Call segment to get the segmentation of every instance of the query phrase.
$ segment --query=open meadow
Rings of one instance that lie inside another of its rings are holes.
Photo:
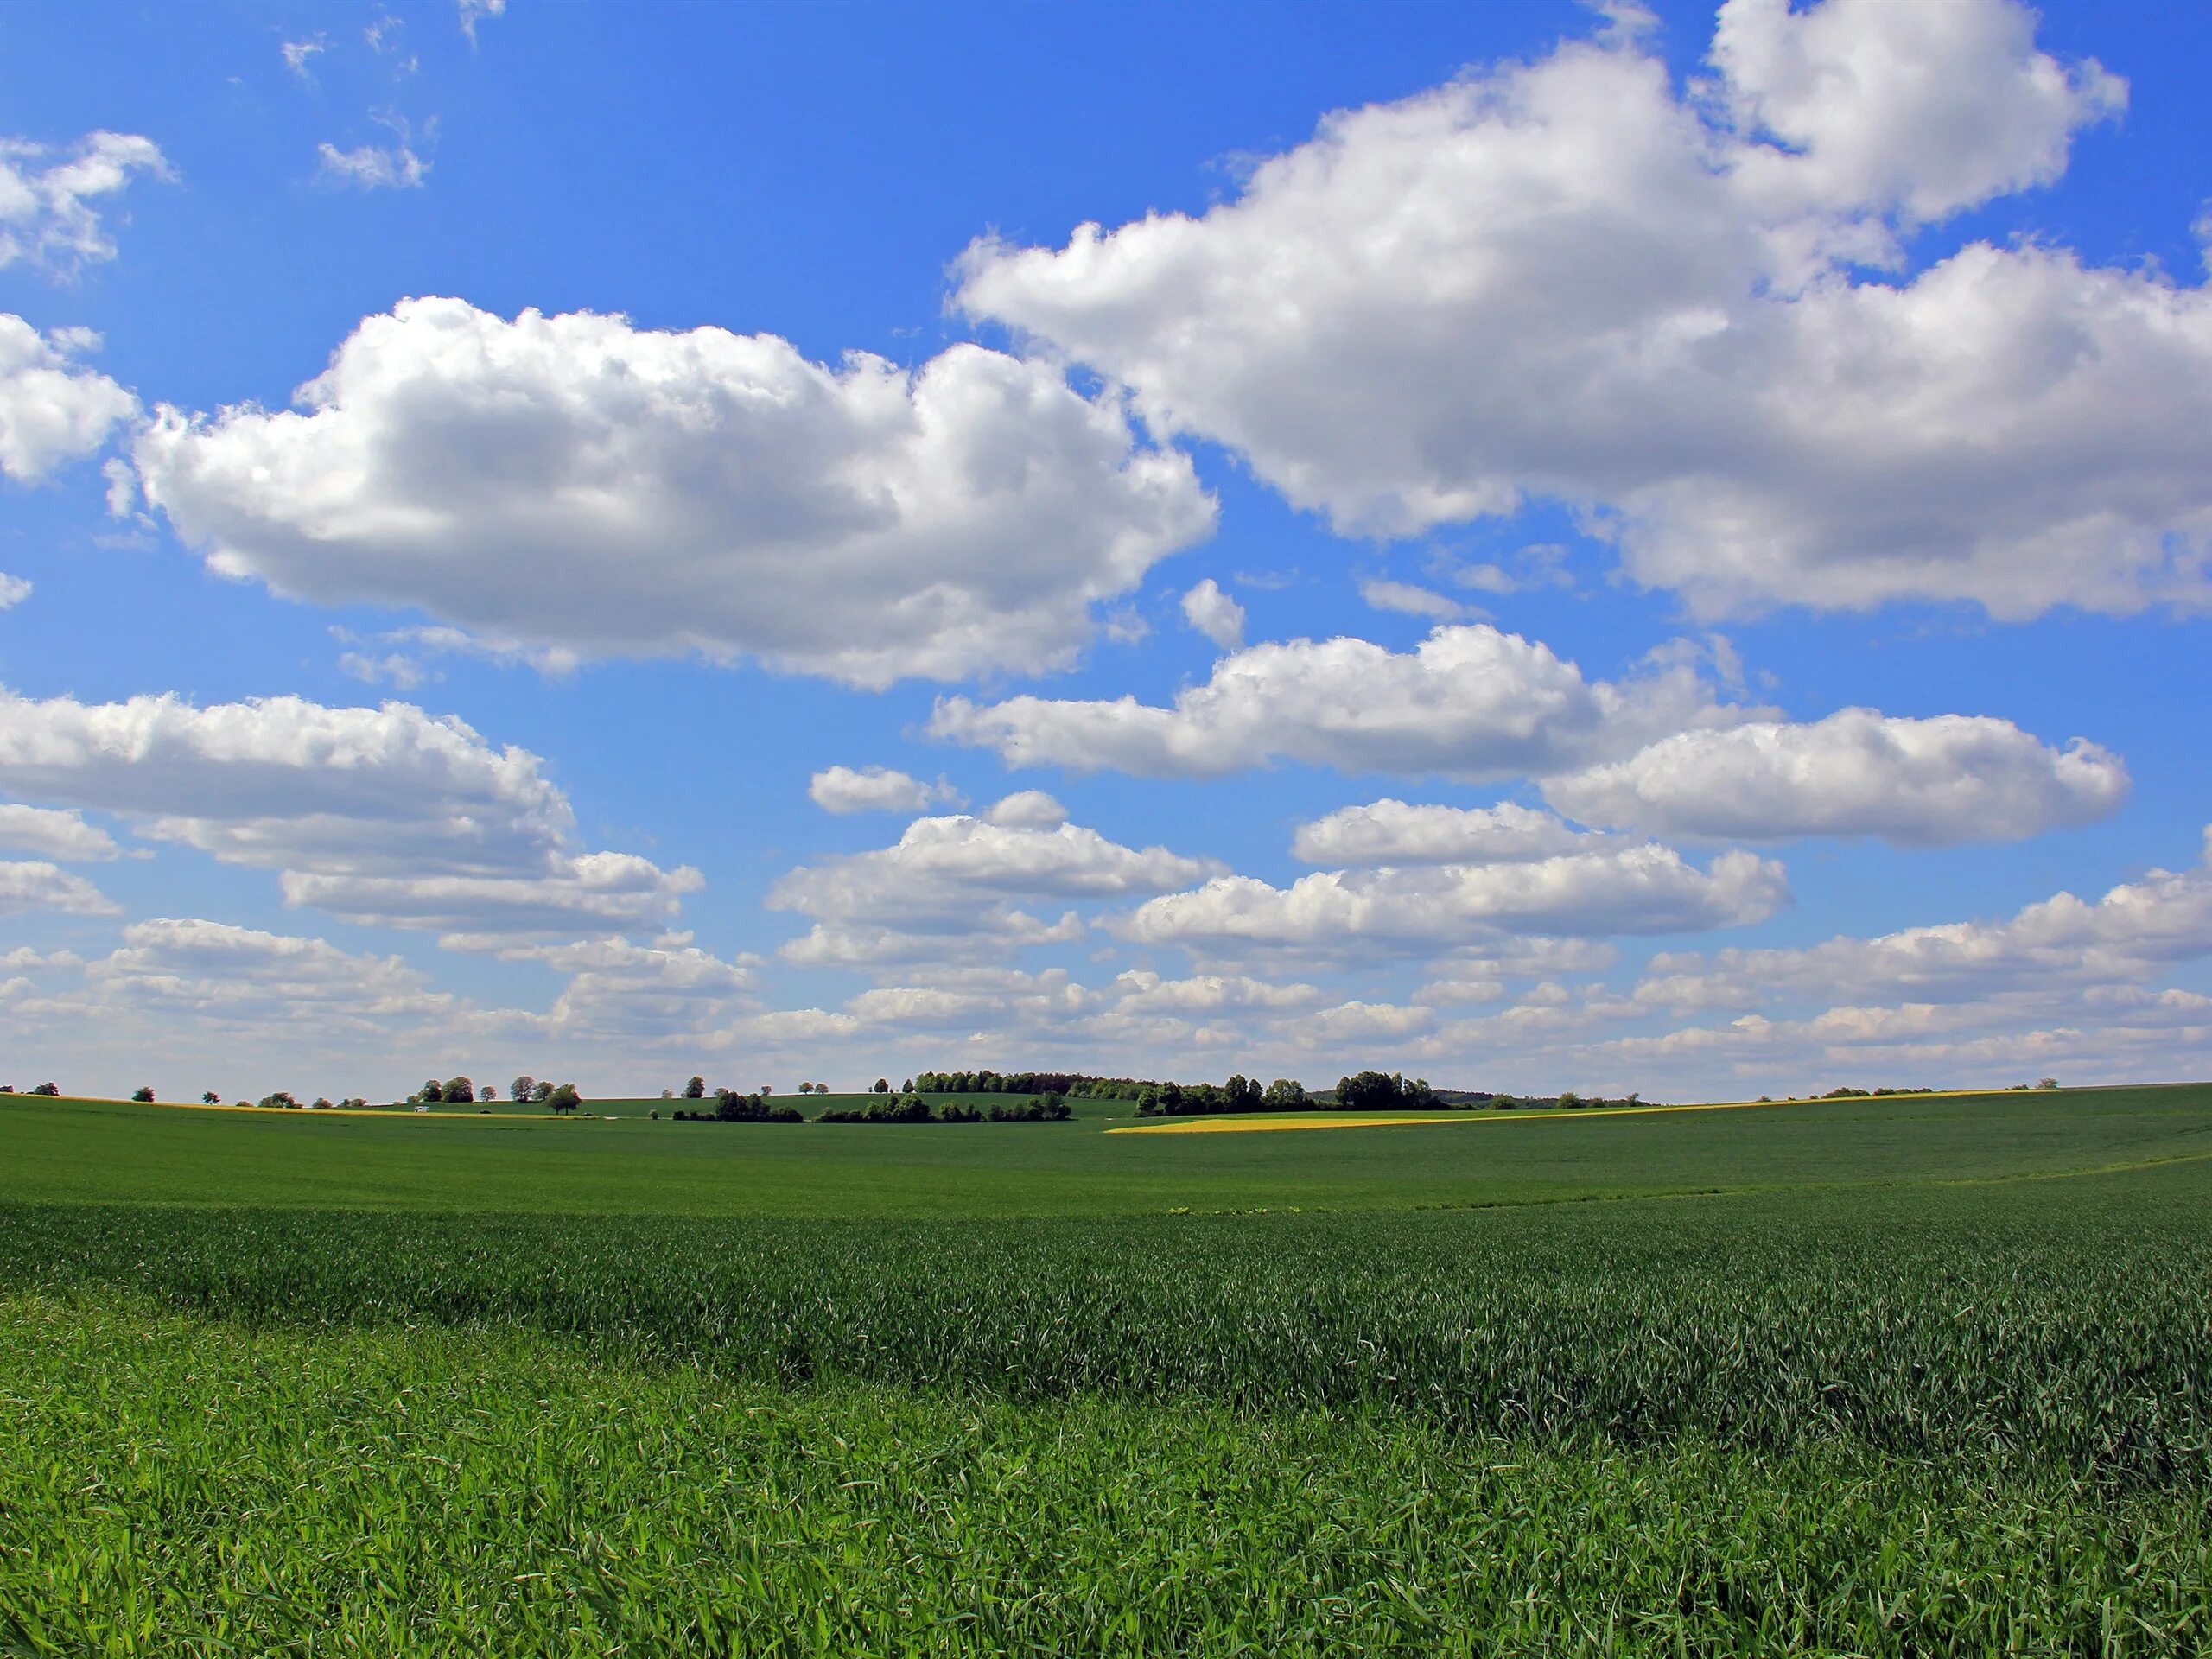
[[[10,1097],[0,1108],[0,1650],[27,1653],[2187,1653],[2212,1637],[2212,1085],[1835,1101],[1643,1115],[1459,1113],[1309,1133],[1160,1133],[1108,1112],[1064,1123],[915,1127],[680,1123],[605,1104],[612,1117],[221,1111]]]

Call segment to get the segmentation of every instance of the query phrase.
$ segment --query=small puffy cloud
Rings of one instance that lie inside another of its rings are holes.
[[[42,336],[20,316],[0,313],[0,471],[18,482],[39,482],[62,465],[99,451],[116,429],[138,412],[137,397],[109,378],[78,365],[74,359],[99,344],[97,337],[80,330],[63,330]]]
[[[1576,830],[1552,814],[1509,803],[1479,810],[1408,803],[1386,798],[1368,804],[1346,807],[1298,827],[1293,837],[1293,854],[1305,862],[1343,867],[1429,863],[1491,863],[1544,858],[1574,851],[1601,839]]]
[[[880,766],[871,766],[857,770],[839,765],[812,774],[808,794],[816,804],[834,814],[845,815],[865,811],[921,812],[936,804],[957,802],[959,793],[941,777],[935,784],[925,783],[902,772]]]
[[[1094,830],[1062,822],[1051,828],[1027,827],[956,815],[916,820],[889,849],[830,859],[791,871],[771,888],[769,907],[792,911],[820,919],[932,918],[957,923],[970,915],[977,901],[1007,898],[1102,899],[1165,890],[1202,878],[1211,868],[1206,861],[1179,855],[1164,848],[1132,849],[1112,842]]]
[[[337,709],[292,696],[198,708],[171,695],[89,705],[67,697],[35,701],[0,690],[0,786],[31,799],[128,814],[152,837],[191,846],[226,862],[278,871],[286,899],[357,919],[461,931],[615,930],[663,925],[701,880],[696,869],[664,870],[631,854],[571,851],[575,821],[569,799],[543,776],[538,757],[518,747],[494,748],[463,722],[400,703]]]
[[[365,144],[344,150],[326,141],[318,145],[318,176],[365,189],[422,187],[429,167],[406,142],[384,146]]]
[[[33,591],[33,584],[27,580],[0,572],[0,612],[11,608],[29,597]]]
[[[1803,836],[1872,836],[1913,846],[2018,839],[2109,817],[2127,798],[2129,777],[2120,758],[2082,739],[2056,750],[2002,719],[1953,715],[1916,720],[1883,716],[1872,709],[1851,709],[1807,725],[1764,721],[1669,736],[1624,760],[1545,783],[1546,798],[1579,820],[1710,839],[1776,839]]]
[[[36,808],[20,804],[0,804],[0,846],[71,862],[101,861],[117,857],[118,847],[107,832],[85,821],[80,812]]]
[[[314,76],[310,64],[313,58],[326,49],[326,41],[321,35],[306,40],[280,43],[280,51],[287,70],[303,82],[313,82]]]
[[[986,823],[1004,827],[1034,830],[1054,830],[1067,821],[1067,810],[1052,795],[1040,790],[1025,790],[1008,795],[992,805],[984,814]]]
[[[1179,603],[1186,623],[1224,651],[1234,651],[1243,645],[1246,616],[1243,607],[1221,588],[1214,579],[1208,577],[1185,593]]]
[[[1372,1003],[1353,1000],[1300,1018],[1287,1033],[1304,1048],[1333,1050],[1351,1044],[1401,1039],[1425,1030],[1435,1023],[1434,1012],[1427,1007]]]
[[[1129,970],[1117,976],[1111,988],[1117,1012],[1211,1014],[1237,1009],[1287,1010],[1310,1007],[1325,999],[1316,986],[1300,982],[1280,984],[1240,976],[1203,975],[1169,980],[1150,970]]]
[[[51,911],[79,915],[108,915],[118,910],[91,883],[45,861],[0,861],[0,913],[14,914],[34,911]]]
[[[2008,619],[2069,605],[2118,614],[2156,605],[2212,607],[2205,553],[2212,537],[2212,292],[2141,264],[2099,265],[2040,239],[1968,244],[1908,275],[1907,245],[1923,223],[2060,175],[2074,134],[2117,111],[2125,89],[2093,62],[2065,62],[2036,46],[2034,13],[2016,1],[1731,0],[1720,8],[1708,76],[1682,86],[1647,33],[1613,27],[1531,60],[1479,67],[1417,96],[1327,115],[1311,141],[1259,162],[1231,197],[1199,215],[1156,213],[1113,229],[1084,224],[1057,249],[978,241],[959,263],[959,302],[1127,385],[1154,431],[1204,436],[1230,448],[1288,499],[1350,535],[1403,537],[1556,500],[1613,541],[1630,578],[1680,592],[1704,616],[1796,605],[1853,609],[1902,600],[1968,601]]]
[[[766,902],[770,909],[795,912],[816,922],[812,931],[782,948],[787,961],[882,969],[915,963],[991,963],[1031,945],[1071,942],[1084,936],[1082,918],[1064,908],[1057,923],[1016,906],[1024,900],[1068,903],[1160,892],[1202,878],[1218,867],[1157,847],[1139,849],[1119,845],[1090,829],[1062,822],[1046,826],[1033,811],[1027,822],[1002,823],[961,815],[918,819],[892,847],[796,868],[771,887]]]
[[[1155,562],[1211,533],[1215,506],[1182,454],[1143,446],[1118,401],[1078,396],[1057,367],[962,344],[910,372],[865,353],[825,367],[774,336],[640,329],[618,315],[524,314],[509,321],[454,299],[414,299],[362,322],[289,412],[234,406],[210,417],[163,407],[133,449],[145,496],[217,569],[314,602],[416,607],[470,632],[581,658],[740,654],[866,686],[1065,666],[1093,634],[1093,606],[1132,590]]]
[[[1469,607],[1443,594],[1401,581],[1370,578],[1362,580],[1358,584],[1361,599],[1373,608],[1386,612],[1424,617],[1439,621],[1457,621],[1469,615]]]
[[[996,750],[1009,765],[1115,769],[1141,775],[1209,777],[1286,759],[1356,772],[1435,773],[1477,782],[1553,773],[1631,753],[1656,738],[1688,728],[1730,724],[1754,712],[1720,704],[1691,667],[1669,664],[1618,683],[1594,682],[1541,644],[1479,624],[1439,628],[1414,651],[1402,653],[1352,637],[1258,645],[1220,659],[1207,683],[1179,692],[1172,709],[1142,704],[1128,696],[1114,701],[1053,700],[1027,695],[985,706],[958,696],[939,702],[929,729],[937,737]]]
[[[1470,933],[1537,929],[1572,936],[1669,933],[1739,925],[1764,920],[1789,900],[1783,867],[1741,850],[1723,853],[1702,871],[1668,848],[1646,844],[1511,863],[1314,873],[1282,889],[1246,875],[1219,877],[1196,889],[1154,898],[1111,925],[1122,938],[1148,945],[1181,944],[1210,955],[1232,955],[1269,945],[1309,951],[1394,952],[1427,956],[1467,942]]]
[[[167,179],[174,175],[158,147],[146,137],[100,130],[87,135],[66,152],[21,139],[0,140],[0,269],[22,262],[38,264],[62,276],[73,276],[86,265],[113,259],[117,251],[94,203],[123,192],[136,174]]]

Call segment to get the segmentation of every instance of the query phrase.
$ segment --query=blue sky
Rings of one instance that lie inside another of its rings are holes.
[[[16,9],[0,25],[0,1080],[96,1091],[391,1093],[431,1074],[574,1076],[588,1093],[654,1091],[696,1071],[742,1087],[982,1065],[1329,1081],[1370,1064],[1459,1086],[1717,1096],[1837,1085],[2202,1076],[2212,1007],[2202,738],[2212,461],[2206,17],[2170,6],[1737,0],[1724,7],[626,7],[412,5]]]

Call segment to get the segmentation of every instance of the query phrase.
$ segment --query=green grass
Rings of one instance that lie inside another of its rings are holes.
[[[1875,1458],[1840,1442],[1769,1458],[1697,1437],[1659,1450],[1460,1434],[1368,1414],[1238,1414],[1206,1402],[1160,1410],[1097,1399],[1020,1407],[988,1396],[840,1386],[795,1393],[586,1361],[564,1346],[498,1333],[392,1331],[252,1334],[172,1316],[21,1298],[0,1300],[0,1382],[10,1412],[0,1473],[0,1640],[16,1651],[55,1654],[1348,1654],[2190,1652],[2206,1641],[2205,1511],[2040,1472],[1993,1481],[1955,1462]]]
[[[1837,1102],[1610,1120],[1457,1114],[1437,1126],[1242,1135],[1113,1135],[1118,1122],[918,1128],[202,1112],[48,1101],[0,1103],[0,1653],[1306,1654],[2190,1653],[2212,1641],[2212,1087]]]
[[[1427,1126],[1215,1135],[1111,1135],[1126,1119],[1094,1117],[1067,1123],[908,1127],[679,1124],[627,1109],[615,1121],[512,1116],[232,1112],[0,1096],[0,1199],[588,1214],[823,1216],[1061,1217],[1275,1208],[1375,1210],[1922,1179],[1993,1178],[2212,1152],[2212,1087],[2187,1087],[1809,1103],[1742,1111],[1636,1116],[1446,1113]]]

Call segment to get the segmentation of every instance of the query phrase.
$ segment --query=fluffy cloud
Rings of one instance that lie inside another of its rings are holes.
[[[1113,985],[1117,1012],[1213,1014],[1236,1009],[1284,1010],[1309,1007],[1323,1000],[1323,992],[1306,983],[1276,984],[1246,976],[1205,975],[1171,980],[1148,970],[1129,970],[1117,976]]]
[[[965,308],[1039,337],[1129,388],[1154,428],[1229,444],[1290,499],[1350,533],[1402,536],[1553,498],[1589,512],[1637,581],[1679,590],[1706,615],[1793,603],[1856,608],[1897,599],[1965,600],[2012,618],[2067,604],[2111,612],[2212,603],[2212,293],[2147,267],[2097,267],[2046,243],[1974,244],[1910,275],[1905,248],[1920,223],[2059,174],[2073,133],[2117,109],[2124,89],[2093,63],[2063,64],[2034,47],[2032,14],[2012,0],[1912,6],[1878,0],[1730,0],[1721,8],[1710,79],[1682,92],[1639,30],[1617,29],[1400,101],[1331,115],[1312,141],[1257,166],[1236,196],[1198,217],[1158,213],[1109,232],[1086,224],[1059,250],[977,243],[960,265]]]
[[[1172,709],[1141,704],[1131,696],[1111,701],[1051,700],[1027,695],[985,706],[958,696],[940,701],[929,728],[938,737],[996,750],[1009,765],[1109,768],[1144,775],[1207,778],[1285,758],[1356,772],[1437,773],[1476,782],[1558,772],[1630,753],[1658,737],[1687,728],[1729,724],[1752,711],[1720,705],[1691,668],[1677,663],[1618,683],[1593,682],[1542,645],[1483,624],[1440,628],[1410,653],[1350,637],[1256,645],[1219,660],[1207,683],[1179,692]]]
[[[241,405],[207,417],[162,408],[134,449],[145,493],[219,571],[318,602],[418,607],[464,628],[577,655],[756,654],[773,664],[876,688],[908,676],[958,680],[993,668],[1036,671],[1065,664],[1091,635],[1093,603],[1130,590],[1157,560],[1211,532],[1214,507],[1183,454],[1141,446],[1118,402],[1078,397],[1055,368],[969,346],[954,346],[912,372],[863,353],[827,368],[773,336],[637,329],[620,316],[524,313],[510,322],[454,299],[417,299],[364,321],[287,413]]]
[[[919,812],[938,804],[957,801],[959,794],[942,777],[932,785],[901,772],[875,765],[857,770],[839,765],[812,774],[808,794],[816,804],[834,814],[844,815],[865,811]]]
[[[793,870],[770,889],[769,906],[821,918],[919,918],[963,921],[977,901],[1002,898],[1099,899],[1160,891],[1202,878],[1211,868],[1205,861],[1181,856],[1158,846],[1140,850],[1115,843],[1091,829],[1064,823],[1052,828],[1027,827],[957,815],[916,820],[891,848],[833,859]]]
[[[33,591],[33,584],[27,580],[0,572],[0,612],[9,609],[28,599]]]
[[[1186,623],[1224,651],[1234,651],[1242,645],[1246,616],[1243,607],[1221,588],[1214,579],[1208,577],[1185,593],[1179,603]]]
[[[1483,809],[1465,809],[1385,798],[1368,804],[1346,807],[1298,827],[1292,840],[1294,855],[1306,863],[1361,866],[1456,862],[1493,863],[1544,858],[1578,850],[1599,838],[1577,831],[1552,814],[1509,803]]]
[[[22,261],[39,264],[66,276],[86,265],[114,258],[117,250],[103,227],[96,201],[119,194],[137,173],[164,178],[173,175],[157,145],[144,137],[101,130],[86,136],[66,155],[22,139],[0,140],[0,269]]]
[[[38,482],[62,465],[97,452],[118,425],[131,417],[138,409],[136,397],[106,377],[75,365],[73,359],[98,345],[98,337],[81,330],[61,330],[43,337],[20,316],[0,313],[0,471],[18,482]]]
[[[1974,1001],[2020,992],[2071,992],[2088,986],[2139,984],[2184,961],[2212,955],[2212,870],[2202,864],[2182,872],[2154,869],[2138,880],[2117,885],[2092,903],[2067,892],[2027,906],[2006,920],[1923,925],[1872,938],[1838,937],[1810,948],[1722,950],[1709,957],[1677,953],[1655,957],[1636,995],[1641,1002],[1662,1007],[1753,1007],[1781,996],[1852,1000],[1896,997],[1928,1004]]]
[[[961,815],[918,819],[893,846],[793,869],[769,889],[767,906],[807,916],[817,924],[809,934],[783,948],[786,959],[806,963],[879,968],[919,963],[989,962],[1031,944],[1071,942],[1084,931],[1079,915],[1065,910],[1056,925],[1014,906],[1017,900],[1080,901],[1160,892],[1204,878],[1216,866],[1157,847],[1138,849],[1112,842],[1096,831],[1036,812],[1032,791],[1031,810],[1014,813],[1010,823]]]
[[[1745,925],[1764,919],[1789,900],[1787,881],[1781,866],[1738,850],[1724,853],[1701,871],[1667,848],[1647,844],[1512,863],[1315,873],[1282,889],[1244,875],[1217,878],[1199,888],[1153,899],[1113,925],[1122,938],[1148,945],[1183,944],[1211,954],[1237,954],[1262,945],[1322,951],[1400,950],[1424,956],[1466,941],[1470,932],[1537,929],[1579,936],[1677,932]]]
[[[161,918],[136,923],[124,929],[123,947],[86,969],[87,984],[103,999],[224,1024],[306,1020],[347,1029],[381,1027],[394,1021],[416,1022],[443,1015],[454,1008],[453,998],[428,989],[422,976],[397,957],[348,953],[320,939],[281,935],[206,920]]]
[[[96,861],[117,857],[117,845],[105,831],[86,822],[78,811],[42,809],[16,804],[0,804],[0,846],[38,854],[67,861]]]
[[[664,871],[640,857],[613,852],[573,853],[574,811],[527,750],[493,747],[464,722],[404,704],[336,709],[292,696],[197,708],[169,694],[97,705],[61,698],[37,701],[0,691],[0,785],[29,798],[130,814],[152,837],[191,845],[225,861],[281,871],[286,900],[360,920],[484,932],[659,927],[701,880],[694,869]]]
[[[747,1008],[754,965],[752,959],[725,960],[692,944],[687,936],[676,934],[644,945],[618,938],[505,949],[498,953],[505,960],[536,961],[569,979],[542,1026],[553,1037],[599,1038],[626,1044],[671,1039],[706,1046]]]
[[[988,808],[984,815],[986,823],[1003,827],[1038,830],[1056,829],[1068,819],[1065,806],[1049,793],[1038,790],[1024,790],[1006,796]]]
[[[45,861],[0,861],[0,913],[14,914],[31,911],[52,911],[80,915],[113,914],[117,909],[89,882]]]
[[[1578,819],[1671,834],[1716,838],[1768,839],[1813,835],[1874,836],[1915,846],[2010,840],[2094,821],[2116,811],[2128,794],[2129,775],[2118,757],[2079,738],[2063,751],[2047,747],[2005,720],[1954,715],[1919,720],[1885,717],[1871,709],[1850,709],[1809,725],[1753,722],[1723,731],[1691,731],[1664,739],[1629,758],[1544,785],[1547,799]]]

